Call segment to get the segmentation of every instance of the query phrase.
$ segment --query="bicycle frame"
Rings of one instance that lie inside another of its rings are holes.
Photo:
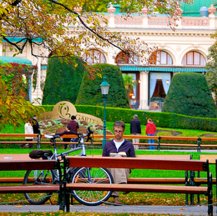
[[[57,149],[56,143],[56,139],[52,139],[52,144],[54,148],[54,152],[52,156],[48,159],[53,159],[57,160],[59,156],[60,157],[62,158],[64,156],[68,155],[70,153],[81,149],[81,154],[79,155],[84,156],[86,156],[86,152],[85,143],[84,141],[85,135],[79,134],[78,137],[79,135],[78,146],[80,143],[80,146],[58,154]]]

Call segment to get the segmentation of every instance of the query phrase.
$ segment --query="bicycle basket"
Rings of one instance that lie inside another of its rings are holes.
[[[50,150],[34,150],[29,153],[29,157],[33,159],[37,159],[41,158],[44,159],[48,159],[49,156],[50,158],[53,154],[54,153]]]

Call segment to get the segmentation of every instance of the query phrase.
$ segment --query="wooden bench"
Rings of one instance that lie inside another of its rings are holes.
[[[29,135],[25,134],[0,134],[0,139],[1,137],[0,144],[16,144],[20,145],[31,144],[31,145],[36,144],[38,146],[40,146],[40,136],[37,134],[27,134]],[[25,138],[27,137],[31,137],[34,139],[31,141],[26,141]]]
[[[178,170],[189,171],[187,170],[206,172],[207,177],[208,181],[206,186],[183,186],[177,185],[145,184],[96,184],[68,183],[64,185],[65,203],[64,203],[66,211],[70,211],[69,198],[69,194],[71,190],[100,190],[115,191],[138,192],[146,192],[169,193],[176,193],[203,194],[208,197],[208,215],[213,215],[212,192],[212,176],[209,172],[209,164],[207,160],[207,162],[190,160],[176,160],[154,159],[132,158],[101,157],[68,157],[70,156],[64,158],[64,169],[71,167],[97,167],[112,168],[145,169],[168,170]]]
[[[181,178],[136,178],[134,177],[128,178],[128,182],[132,184],[157,184],[159,183],[164,184],[184,184],[186,181],[188,177],[188,173],[186,173],[186,175]],[[192,156],[190,155],[137,155],[137,157],[145,159],[159,159],[178,160],[188,160],[192,159]],[[23,177],[0,177],[0,183],[22,183],[23,179]],[[19,160],[23,157],[24,158],[28,157],[29,160],[29,155],[27,154],[13,155],[15,154],[8,154],[2,157],[0,153],[0,160],[6,158],[7,160],[7,158],[15,160]]]
[[[26,170],[49,170],[58,169],[60,174],[60,176],[62,176],[59,162],[54,160],[0,160],[0,171],[5,171]],[[28,185],[28,186],[23,184],[19,185],[12,185],[6,184],[8,185],[1,185],[0,188],[0,193],[27,193],[56,192],[60,191],[60,185],[49,184],[41,185]]]
[[[180,178],[157,178],[159,177],[151,178],[138,178],[132,177],[128,178],[128,183],[131,184],[185,184],[188,180],[189,174],[187,170],[184,177]],[[135,157],[143,159],[147,159],[172,160],[190,160],[192,159],[192,155],[154,155],[150,154],[152,155],[138,155]],[[186,198],[186,205],[187,203],[187,196]]]
[[[134,138],[139,138],[141,142],[134,144],[139,146],[142,148],[146,148],[150,145],[146,141],[151,138],[155,140],[154,146],[159,150],[164,149],[195,149],[199,152],[203,149],[212,149],[217,148],[217,138],[215,137],[193,137],[171,136],[154,136],[150,137],[145,135],[124,135],[124,138],[131,140]],[[26,136],[34,137],[34,141],[28,141],[29,144],[37,144],[37,147],[40,148],[40,145],[45,145],[50,144],[50,141],[42,135],[43,136],[37,136],[37,134],[26,135],[17,133],[18,134],[1,134],[0,132],[0,144],[17,144],[22,145],[27,143],[28,142],[24,140]],[[103,137],[103,135],[96,134],[92,134],[93,142],[86,142],[87,145],[92,144],[101,146]],[[58,145],[69,144],[76,144],[76,142],[65,142],[61,140],[57,140],[56,144]],[[75,138],[78,136],[71,134],[66,135],[62,136],[62,138]],[[106,138],[108,140],[114,138],[114,135],[108,135],[107,133]]]
[[[217,154],[208,154],[206,155],[200,155],[200,160],[203,161],[207,161],[208,159],[210,165],[211,164],[215,164],[215,180],[214,178],[213,183],[215,183],[216,187],[216,202],[217,200]],[[204,183],[202,182],[198,182],[202,184]]]
[[[198,146],[199,150],[204,149],[216,149],[217,147],[217,137],[199,137],[198,140]]]

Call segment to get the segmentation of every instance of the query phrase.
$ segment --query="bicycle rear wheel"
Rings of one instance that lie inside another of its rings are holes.
[[[53,184],[54,175],[53,171],[49,170],[30,170],[26,172],[23,183],[26,185],[38,185]],[[43,204],[48,200],[49,200],[52,194],[53,193],[48,192],[48,193],[43,192],[41,193],[24,193],[25,197],[28,201],[30,204],[37,205]]]
[[[81,167],[72,177],[71,183],[78,183],[97,184],[111,184],[114,182],[112,176],[108,170],[104,168],[91,168]],[[72,194],[77,201],[85,205],[92,206],[100,205],[101,204],[105,202],[111,196],[112,192],[113,191],[95,191],[87,190],[89,191],[81,190],[72,190]]]

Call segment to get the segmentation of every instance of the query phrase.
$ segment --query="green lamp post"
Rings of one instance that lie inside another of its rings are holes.
[[[110,86],[108,82],[107,83],[107,79],[106,76],[103,76],[103,79],[101,84],[100,84],[102,96],[103,96],[103,101],[104,111],[103,126],[103,134],[102,147],[103,149],[106,143],[106,110],[107,96],[109,92],[109,88]]]

